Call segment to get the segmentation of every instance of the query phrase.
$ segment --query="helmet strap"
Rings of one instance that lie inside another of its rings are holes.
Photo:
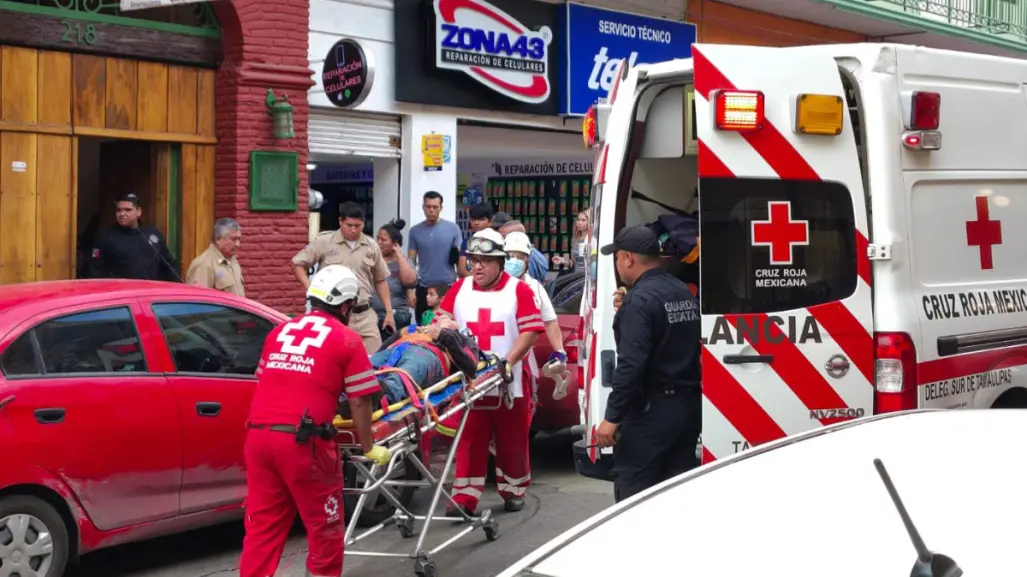
[[[498,282],[502,275],[504,271],[504,264],[505,258],[497,258],[500,262],[499,271],[493,279],[484,285],[479,285],[479,288],[486,290],[491,290]]]

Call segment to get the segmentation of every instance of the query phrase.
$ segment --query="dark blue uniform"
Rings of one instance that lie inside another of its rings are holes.
[[[613,380],[613,389],[608,399],[605,420],[618,425],[619,438],[614,448],[615,498],[618,502],[697,466],[696,450],[701,428],[701,372],[700,368],[701,334],[699,303],[685,284],[658,267],[643,273],[624,297],[613,323],[618,355]]]
[[[94,278],[114,278],[181,282],[176,263],[168,248],[164,237],[159,230],[152,226],[140,224],[138,228],[115,226],[101,231],[94,241],[89,264],[89,277]]]

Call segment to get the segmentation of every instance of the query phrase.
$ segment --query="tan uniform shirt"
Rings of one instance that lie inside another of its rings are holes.
[[[359,281],[360,290],[357,306],[367,304],[377,282],[384,280],[390,276],[388,267],[376,242],[363,234],[352,249],[339,230],[332,232],[326,232],[319,235],[292,259],[293,265],[309,268],[316,263],[321,267],[332,265],[344,265],[351,269]]]
[[[211,244],[206,250],[195,258],[190,265],[187,272],[187,283],[192,285],[206,287],[238,295],[245,296],[243,278],[240,266],[236,257],[227,258],[219,251],[215,245]]]

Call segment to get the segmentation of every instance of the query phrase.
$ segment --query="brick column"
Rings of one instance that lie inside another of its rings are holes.
[[[218,142],[216,151],[215,218],[233,217],[242,225],[244,235],[239,259],[245,278],[247,296],[286,313],[303,312],[303,293],[292,272],[290,259],[307,243],[307,135],[308,113],[307,91],[314,84],[308,60],[309,0],[228,0],[210,3],[216,11],[222,31],[225,58],[216,78],[216,131]],[[295,212],[250,212],[248,208],[249,154],[254,150],[293,151],[299,153],[299,209]],[[286,95],[294,108],[295,139],[280,141],[273,139],[272,124],[265,102],[267,88],[273,89],[277,98]]]

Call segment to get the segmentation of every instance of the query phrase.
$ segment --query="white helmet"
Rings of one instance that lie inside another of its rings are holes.
[[[330,265],[321,269],[314,275],[306,294],[307,298],[313,298],[331,306],[337,306],[358,298],[359,290],[359,282],[355,275],[348,267],[341,265]]]
[[[504,241],[503,236],[497,231],[491,228],[487,228],[475,233],[468,241],[465,254],[492,257],[504,257],[505,259],[506,254],[503,249]]]
[[[508,253],[513,252],[518,252],[526,254],[530,254],[532,250],[531,243],[528,237],[525,233],[517,231],[509,233],[506,237],[504,243],[504,251]]]

